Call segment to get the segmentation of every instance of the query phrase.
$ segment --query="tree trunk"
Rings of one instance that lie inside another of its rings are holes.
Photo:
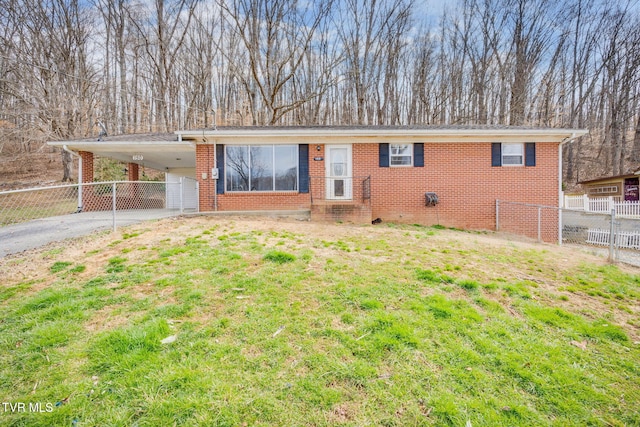
[[[72,174],[73,159],[72,154],[65,150],[62,150],[63,177],[61,182],[71,182],[72,180],[71,174]]]
[[[637,123],[635,128],[635,132],[633,141],[633,145],[631,157],[631,161],[633,162],[633,167],[637,169],[640,167],[640,114],[638,114],[638,118]]]

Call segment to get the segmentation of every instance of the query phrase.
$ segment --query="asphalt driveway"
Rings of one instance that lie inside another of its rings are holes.
[[[43,246],[49,243],[66,239],[90,234],[93,232],[113,228],[113,212],[108,210],[103,212],[86,212],[46,218],[0,227],[0,258],[27,250]],[[129,225],[148,220],[170,217],[180,215],[180,210],[158,209],[135,210],[116,211],[116,227]]]

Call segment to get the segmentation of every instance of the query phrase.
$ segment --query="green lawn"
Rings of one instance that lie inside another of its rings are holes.
[[[103,234],[0,261],[0,376],[0,426],[161,426],[184,425],[243,426],[431,426],[640,426],[640,270],[606,265],[601,259],[565,248],[508,241],[489,235],[415,226],[381,225],[363,227],[295,222],[195,218],[163,221],[123,229],[117,234]],[[17,403],[25,403],[25,411],[17,410]]]

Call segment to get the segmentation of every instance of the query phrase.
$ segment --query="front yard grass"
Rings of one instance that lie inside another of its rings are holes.
[[[638,270],[606,265],[593,257],[552,246],[510,242],[478,234],[416,226],[357,227],[342,225],[313,226],[294,222],[271,222],[199,218],[179,220],[181,232],[175,232],[175,219],[128,228],[125,236],[85,239],[82,251],[36,252],[0,262],[0,272],[9,278],[0,286],[0,394],[4,403],[26,403],[26,411],[0,407],[0,424],[14,426],[159,426],[170,425],[261,426],[381,425],[386,426],[621,426],[640,425],[640,277]],[[16,274],[27,263],[42,264],[41,270]]]

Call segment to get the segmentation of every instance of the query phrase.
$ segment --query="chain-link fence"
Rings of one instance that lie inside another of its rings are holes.
[[[86,183],[0,192],[0,227],[43,218],[60,217],[71,214],[81,215],[81,217],[98,219],[111,218],[115,229],[118,217],[143,219],[198,210],[198,182],[188,178],[183,178],[176,182],[137,181]]]
[[[530,237],[542,241],[564,244],[586,246],[594,249],[594,251],[608,257],[612,261],[621,261],[640,266],[640,219],[623,217],[617,217],[614,208],[609,214],[580,211],[555,207],[512,202],[502,201],[496,201],[496,229],[502,231]]]

